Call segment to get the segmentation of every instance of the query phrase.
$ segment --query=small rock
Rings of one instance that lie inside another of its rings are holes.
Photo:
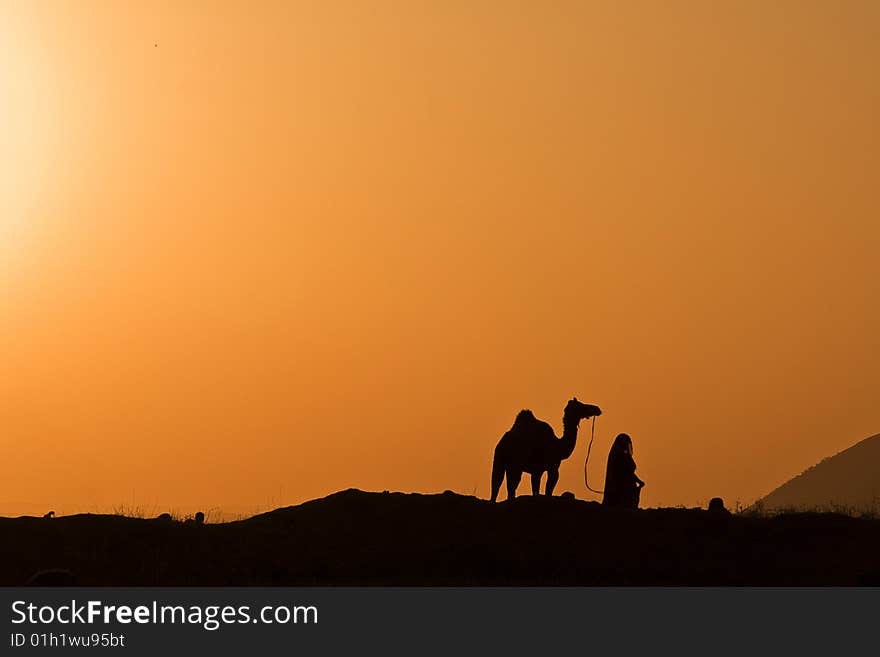
[[[77,579],[69,570],[63,569],[48,569],[35,572],[26,582],[25,586],[49,586],[53,587],[64,586],[73,586],[77,585]]]

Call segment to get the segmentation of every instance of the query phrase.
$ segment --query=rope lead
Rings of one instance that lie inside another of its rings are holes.
[[[588,482],[587,467],[594,438],[595,432],[595,426],[596,416],[592,417],[591,435],[584,466],[584,482],[587,489],[598,494],[604,494],[604,491],[602,491],[591,488]]]

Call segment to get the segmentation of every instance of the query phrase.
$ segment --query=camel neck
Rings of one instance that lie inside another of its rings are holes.
[[[568,421],[564,418],[563,423],[564,432],[560,441],[561,457],[562,459],[566,459],[573,453],[577,439],[579,420]]]

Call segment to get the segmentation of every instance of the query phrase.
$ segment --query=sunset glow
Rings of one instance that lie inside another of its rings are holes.
[[[562,431],[562,408],[572,395],[602,408],[589,476],[601,485],[605,457],[616,433],[632,435],[646,506],[752,501],[820,459],[879,431],[880,117],[880,2],[844,2],[299,2],[137,3],[14,1],[0,5],[0,364],[0,515],[115,509],[259,511],[350,488],[488,495],[492,449],[523,407]],[[589,499],[582,472],[589,437],[586,426],[556,488]]]

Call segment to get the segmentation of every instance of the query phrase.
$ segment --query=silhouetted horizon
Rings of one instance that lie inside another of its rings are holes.
[[[700,509],[620,509],[563,496],[527,495],[499,503],[448,492],[431,495],[392,492],[368,493],[353,489],[232,523],[206,524],[179,522],[166,518],[142,519],[89,515],[55,518],[0,519],[0,584],[155,585],[584,585],[795,586],[876,584],[880,579],[876,555],[880,549],[880,519],[852,518],[838,514],[791,514],[768,518]]]

